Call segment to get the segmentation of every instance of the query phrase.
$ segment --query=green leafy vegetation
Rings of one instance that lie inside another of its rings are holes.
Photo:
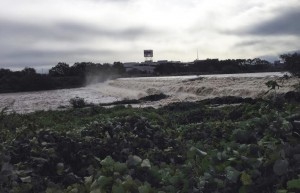
[[[75,192],[108,193],[137,192],[135,193],[202,192],[299,192],[300,156],[300,106],[298,102],[284,102],[280,109],[270,101],[243,99],[227,97],[196,102],[176,103],[158,109],[150,108],[136,108],[121,106],[106,108],[95,106],[87,108],[78,108],[62,111],[42,111],[26,114],[7,113],[3,109],[0,114],[0,192],[25,192],[68,193]],[[210,104],[229,104],[216,107]],[[239,102],[232,106],[233,101]]]

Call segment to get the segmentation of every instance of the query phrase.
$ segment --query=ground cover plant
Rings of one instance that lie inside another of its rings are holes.
[[[133,108],[129,106],[117,106],[110,108],[96,106],[59,111],[41,111],[28,114],[6,114],[4,108],[0,113],[0,192],[7,192],[86,193],[117,193],[134,192],[138,193],[171,192],[238,192],[242,193],[251,192],[278,192],[283,193],[300,192],[300,104],[296,101],[283,101],[280,105],[272,101],[245,99],[235,99],[228,97],[202,101],[171,104],[160,109],[148,108]],[[231,106],[233,101],[238,102]],[[215,104],[227,104],[219,106]]]

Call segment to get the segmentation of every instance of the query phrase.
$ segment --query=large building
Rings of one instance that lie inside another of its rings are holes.
[[[125,63],[123,64],[127,72],[134,71],[139,71],[145,73],[149,73],[149,74],[154,72],[155,66],[156,68],[157,63],[153,62],[146,61],[146,62],[139,63],[135,62],[131,62]]]

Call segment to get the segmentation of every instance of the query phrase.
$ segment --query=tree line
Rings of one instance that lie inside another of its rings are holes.
[[[104,81],[110,78],[114,78],[122,76],[125,72],[125,68],[123,66],[120,62],[116,62],[112,65],[108,64],[103,64],[87,62],[76,63],[71,66],[65,63],[59,62],[58,64],[50,69],[48,74],[41,74],[37,73],[35,69],[27,67],[20,71],[12,71],[8,69],[0,69],[0,93],[15,92],[32,91],[47,90],[79,87],[83,86],[87,84],[91,81],[98,82]]]
[[[257,58],[253,59],[233,59],[221,60],[215,59],[197,60],[191,63],[166,63],[160,64],[156,67],[155,72],[159,74],[167,75],[172,74],[201,74],[232,73],[261,72],[268,71],[272,71],[276,70],[272,64],[268,61]]]

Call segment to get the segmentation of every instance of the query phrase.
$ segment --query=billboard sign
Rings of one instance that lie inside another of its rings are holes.
[[[153,50],[144,50],[144,57],[153,57]]]

